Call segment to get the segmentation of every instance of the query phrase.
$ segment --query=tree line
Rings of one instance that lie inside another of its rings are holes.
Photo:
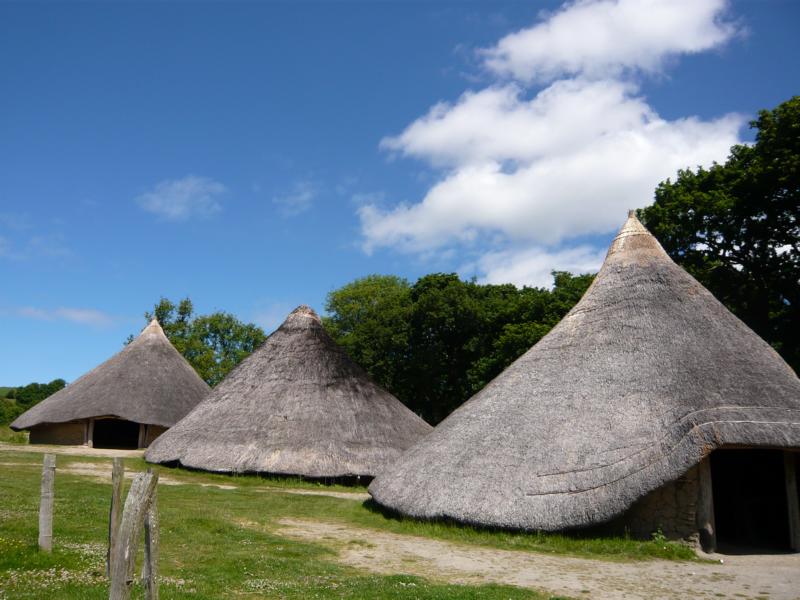
[[[66,381],[60,378],[47,383],[33,383],[23,386],[8,388],[5,392],[4,397],[0,398],[0,423],[9,423],[14,420],[21,414],[42,400],[65,387]]]
[[[594,277],[560,272],[555,274],[553,290],[530,287],[517,288],[513,285],[484,285],[460,279],[456,274],[434,274],[421,277],[413,284],[399,277],[374,275],[356,280],[329,294],[325,308],[328,314],[322,321],[333,338],[347,350],[348,354],[376,380],[427,421],[435,425],[481,388],[548,332],[582,296]]]

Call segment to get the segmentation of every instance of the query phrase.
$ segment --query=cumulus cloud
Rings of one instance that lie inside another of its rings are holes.
[[[220,198],[227,190],[224,185],[209,178],[190,175],[180,179],[163,181],[157,184],[152,190],[138,196],[135,200],[141,208],[158,216],[163,220],[176,221],[182,221],[195,217],[208,218],[222,209]]]
[[[317,193],[316,188],[312,182],[308,181],[301,181],[294,184],[291,193],[280,196],[274,196],[272,201],[279,209],[282,216],[286,217],[290,217],[298,215],[310,209]]]
[[[518,283],[540,282],[560,260],[578,267],[590,264],[586,248],[577,253],[567,247],[582,236],[611,233],[622,222],[627,210],[650,203],[656,185],[680,169],[725,160],[731,145],[737,143],[745,117],[733,113],[708,120],[692,117],[665,119],[648,102],[641,89],[641,73],[660,69],[668,58],[720,46],[736,31],[725,19],[726,4],[722,0],[664,1],[595,0],[570,3],[537,25],[503,38],[495,47],[481,52],[486,66],[498,79],[483,89],[466,92],[454,102],[440,102],[398,134],[381,140],[381,148],[394,154],[423,161],[438,171],[438,178],[417,202],[388,205],[384,202],[366,202],[358,208],[365,252],[384,247],[427,255],[461,248],[484,256],[474,263],[488,282],[504,276]],[[533,259],[536,252],[554,264],[543,266]],[[538,90],[530,87],[533,81],[551,80]]]
[[[102,311],[94,309],[88,308],[61,307],[53,309],[43,309],[35,307],[27,306],[16,310],[17,314],[22,317],[38,320],[53,321],[65,321],[97,327],[106,327],[112,325],[115,321],[114,317]]]
[[[366,251],[386,245],[410,251],[423,251],[454,242],[469,242],[486,232],[500,233],[513,240],[528,239],[541,244],[554,244],[582,235],[608,232],[620,223],[627,209],[647,204],[657,183],[681,169],[724,159],[744,120],[741,115],[728,115],[708,122],[695,118],[664,120],[628,84],[616,81],[569,80],[556,82],[529,100],[518,86],[511,85],[465,94],[455,105],[438,105],[396,137],[386,139],[383,146],[445,167],[443,176],[419,203],[382,210],[372,203],[359,208]]]
[[[593,77],[616,76],[627,69],[653,73],[661,70],[666,60],[679,55],[702,52],[722,45],[737,33],[736,25],[726,17],[728,0],[579,0],[567,4],[539,24],[504,37],[494,47],[481,51],[487,68],[496,74],[527,82],[549,80],[565,75],[583,75]]]
[[[552,271],[566,271],[579,274],[596,272],[601,265],[606,251],[584,245],[576,247],[553,251],[540,247],[531,247],[514,250],[491,252],[481,257],[477,264],[471,266],[480,270],[484,275],[479,279],[483,283],[495,284],[512,283],[518,286],[528,285],[542,287],[551,287],[553,282]]]

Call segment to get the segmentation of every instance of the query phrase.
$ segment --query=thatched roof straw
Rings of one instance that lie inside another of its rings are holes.
[[[177,462],[186,467],[218,472],[253,472],[303,476],[314,478],[335,478],[353,476],[373,476],[388,463],[430,431],[431,427],[409,410],[396,398],[375,384],[328,335],[314,310],[301,305],[291,313],[283,324],[254,353],[235,368],[194,411],[150,446],[145,456],[149,462],[168,463]]]
[[[58,423],[102,416],[111,416],[140,423],[170,427],[193,409],[209,391],[208,386],[169,341],[158,322],[154,319],[139,336],[113,357],[19,416],[11,425],[12,430],[28,429],[44,423]]]
[[[589,290],[565,318],[546,336],[374,480],[369,489],[376,502],[407,515],[422,518],[449,518],[473,524],[535,530],[561,530],[603,523],[624,512],[638,498],[680,476],[716,448],[725,445],[800,448],[800,380],[775,351],[670,259],[657,241],[631,213],[609,250],[605,262]]]

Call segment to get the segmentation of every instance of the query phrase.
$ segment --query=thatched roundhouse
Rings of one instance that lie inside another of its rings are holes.
[[[117,354],[71,384],[47,398],[18,417],[10,426],[16,430],[30,429],[30,442],[50,444],[84,444],[96,447],[125,448],[144,448],[162,433],[181,419],[208,393],[209,387],[170,342],[155,318],[138,337]]]
[[[780,356],[667,255],[658,242],[631,213],[609,250],[601,270],[583,298],[552,331],[374,480],[368,490],[379,504],[416,518],[447,518],[481,526],[550,531],[602,526],[647,536],[660,529],[668,537],[696,539],[711,549],[718,533],[721,541],[800,549],[800,513],[798,508],[797,453],[800,448],[800,380]]]
[[[250,472],[300,476],[325,479],[373,476],[430,431],[431,427],[368,377],[327,334],[318,316],[308,306],[300,306],[291,313],[283,324],[249,357],[243,361],[183,420],[157,440],[147,451],[145,460],[158,463],[178,463],[186,467],[218,472]]]

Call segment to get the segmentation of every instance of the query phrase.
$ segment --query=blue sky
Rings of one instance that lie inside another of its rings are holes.
[[[161,297],[191,297],[200,313],[222,309],[271,329],[298,303],[322,310],[327,292],[369,273],[393,273],[413,279],[428,272],[453,271],[484,281],[547,285],[550,269],[594,270],[626,209],[651,203],[653,185],[682,167],[724,160],[730,143],[752,139],[745,122],[798,92],[800,5],[794,2],[661,1],[601,0],[574,3],[482,1],[478,2],[44,3],[0,3],[0,322],[4,333],[0,385],[16,385],[62,377],[71,381],[120,349],[126,336],[144,326],[142,314]]]

